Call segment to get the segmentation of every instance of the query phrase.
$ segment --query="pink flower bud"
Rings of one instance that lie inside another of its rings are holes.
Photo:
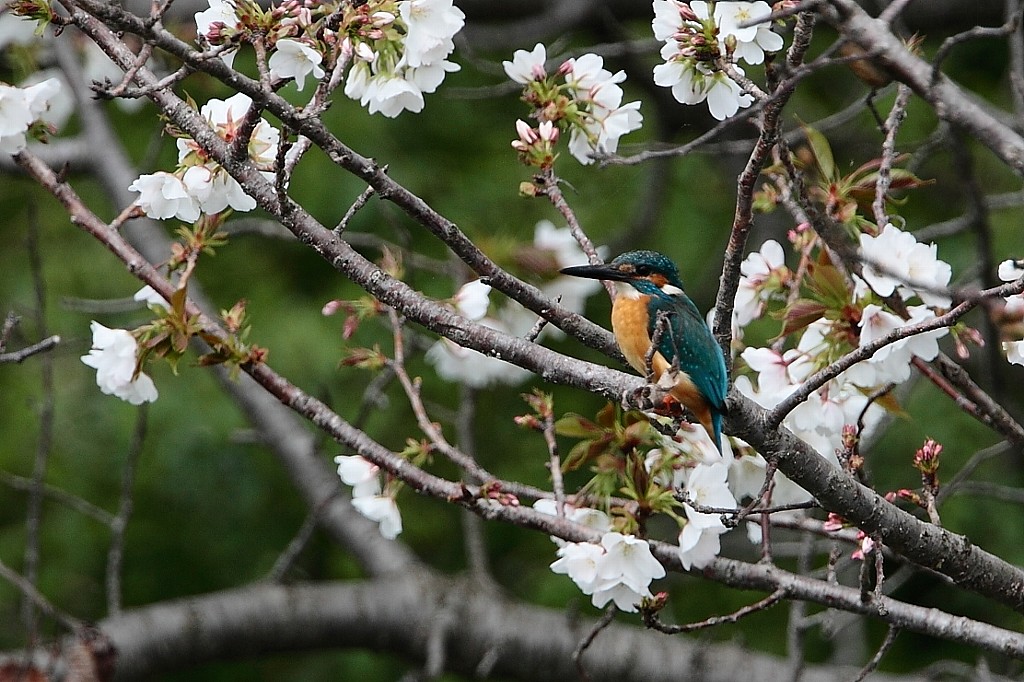
[[[378,11],[371,15],[372,25],[377,28],[381,28],[389,25],[395,21],[395,15],[390,12],[382,11]]]
[[[830,512],[826,521],[822,527],[825,532],[835,532],[841,530],[845,523],[842,517],[837,514]]]
[[[687,5],[679,5],[679,11],[681,16],[684,21],[699,21],[699,19],[692,9]]]
[[[519,118],[515,125],[520,138],[524,143],[531,144],[535,142],[539,139],[538,133],[527,123]]]

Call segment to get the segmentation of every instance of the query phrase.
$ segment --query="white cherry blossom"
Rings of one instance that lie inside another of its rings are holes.
[[[400,14],[407,27],[403,57],[403,64],[413,68],[429,65],[447,58],[454,49],[453,37],[464,26],[465,14],[449,0],[403,0],[399,5]]]
[[[93,337],[91,349],[87,355],[80,357],[83,363],[97,370],[96,381],[99,388],[104,394],[113,395],[133,405],[156,401],[158,392],[151,378],[144,373],[135,374],[138,352],[138,345],[134,336],[126,330],[108,328],[92,320],[91,329]]]
[[[283,39],[277,41],[274,52],[269,59],[268,64],[271,77],[284,79],[291,78],[295,80],[297,89],[301,91],[304,87],[306,76],[311,74],[316,80],[321,78],[326,74],[320,65],[323,58],[321,54],[305,43],[292,39]]]
[[[381,491],[379,472],[379,467],[363,457],[358,455],[340,455],[333,458],[337,466],[337,472],[342,481],[353,488],[353,498],[372,497],[379,495]]]
[[[678,552],[682,566],[686,570],[703,568],[712,562],[721,552],[720,536],[725,532],[724,527],[709,527],[703,528],[695,524],[687,523],[678,536]]]
[[[937,248],[935,244],[926,245],[918,242],[912,233],[903,231],[890,223],[885,226],[878,236],[860,234],[861,253],[864,260],[863,277],[880,296],[887,296],[896,291],[907,297],[917,295],[927,305],[938,307],[948,307],[952,301],[943,291],[947,288],[951,277],[951,266],[937,257]]]
[[[454,297],[454,301],[458,312],[468,319],[474,321],[483,318],[486,314],[490,304],[489,297],[491,286],[477,279],[463,285]]]
[[[403,530],[402,521],[400,511],[393,497],[386,495],[353,496],[352,503],[353,507],[363,516],[379,524],[379,530],[382,536],[388,539],[395,539]]]
[[[1003,260],[999,265],[997,273],[1000,280],[1007,282],[1012,282],[1024,275],[1024,268],[1021,260]]]
[[[129,185],[128,190],[141,194],[134,202],[151,218],[156,219],[176,218],[188,223],[198,220],[200,213],[199,203],[189,194],[188,190],[180,178],[173,174],[161,171],[151,174],[143,174]]]
[[[537,43],[532,51],[516,50],[511,61],[502,61],[506,74],[513,80],[522,84],[527,84],[534,80],[544,78],[546,74],[544,67],[546,59],[546,47],[541,43]]]

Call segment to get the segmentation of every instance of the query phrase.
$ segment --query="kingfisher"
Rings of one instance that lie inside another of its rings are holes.
[[[648,376],[648,360],[656,382],[666,371],[677,370],[670,394],[695,415],[721,452],[721,427],[728,387],[728,376],[723,352],[697,307],[685,293],[676,265],[666,256],[655,251],[639,250],[621,254],[608,264],[567,267],[561,270],[562,274],[615,282],[616,291],[611,316],[612,327],[618,346],[631,366],[642,375]],[[652,339],[657,340],[657,347],[651,352]]]

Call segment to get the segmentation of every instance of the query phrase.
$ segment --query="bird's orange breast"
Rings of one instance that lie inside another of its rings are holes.
[[[631,366],[642,375],[647,376],[646,358],[651,344],[651,338],[648,329],[649,318],[647,297],[632,297],[619,294],[614,301],[611,318],[613,331],[620,349]],[[712,434],[711,419],[708,404],[686,372],[680,370],[675,377],[675,385],[671,392],[678,401],[695,412],[698,418],[708,431]],[[672,365],[660,352],[655,352],[651,362],[655,382]]]
[[[620,349],[629,363],[638,372],[646,376],[645,358],[651,343],[648,327],[649,316],[647,297],[631,297],[619,294],[614,301],[611,318],[613,331]],[[656,379],[667,365],[661,357],[663,367],[654,367]]]

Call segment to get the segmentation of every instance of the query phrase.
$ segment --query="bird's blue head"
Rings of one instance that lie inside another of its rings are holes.
[[[675,296],[683,293],[683,285],[676,265],[666,256],[657,252],[646,250],[625,252],[606,264],[568,267],[561,270],[563,274],[582,277],[627,283],[642,294],[650,296]]]

